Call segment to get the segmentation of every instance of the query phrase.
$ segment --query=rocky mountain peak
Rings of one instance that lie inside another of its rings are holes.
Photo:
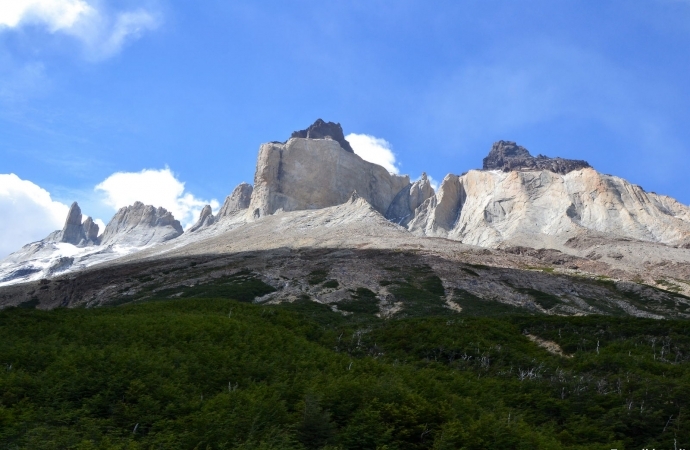
[[[177,237],[184,232],[180,224],[171,213],[164,208],[147,205],[137,201],[133,205],[121,208],[118,211],[107,225],[101,240],[103,245],[117,244],[131,246],[141,246],[164,241]]]
[[[77,202],[73,202],[68,212],[63,229],[52,235],[55,238],[48,238],[56,242],[69,243],[75,245],[82,246],[98,243],[98,234],[99,228],[89,216],[82,224],[82,212]]]
[[[82,224],[82,228],[84,232],[86,240],[92,242],[97,242],[98,232],[99,234],[99,228],[98,224],[94,223],[93,219],[91,217],[87,217],[85,221]]]
[[[216,220],[212,213],[212,209],[210,205],[205,205],[203,209],[201,210],[199,218],[197,222],[193,226],[189,228],[188,232],[194,232],[209,226],[213,224]]]
[[[250,203],[253,190],[253,186],[245,182],[242,182],[235,188],[229,196],[227,196],[216,218],[219,219],[225,217],[237,211],[247,209]]]
[[[527,149],[511,141],[505,141],[501,140],[494,143],[487,157],[483,159],[483,170],[490,170],[514,171],[527,170],[548,170],[555,173],[564,174],[568,173],[572,171],[591,167],[586,161],[565,159],[559,157],[551,158],[540,154],[539,156],[533,157]]]
[[[62,230],[58,238],[58,242],[70,243],[76,245],[83,239],[82,218],[81,210],[77,202],[73,202],[70,208]]]
[[[353,154],[354,152],[350,144],[345,138],[341,125],[338,123],[330,122],[326,122],[319,118],[310,126],[306,129],[293,132],[291,136],[293,138],[320,139],[330,138],[338,142],[343,149]]]
[[[252,217],[257,218],[273,214],[278,210],[289,211],[323,208],[342,204],[346,202],[354,190],[380,213],[384,214],[397,194],[410,184],[408,176],[401,176],[390,173],[383,167],[364,160],[353,152],[343,151],[344,139],[339,143],[336,139],[323,139],[293,138],[284,143],[267,143],[260,147],[254,180],[254,186],[249,207]],[[313,137],[315,131],[320,132],[325,123],[318,120],[315,125],[295,135]],[[332,138],[342,138],[342,130],[339,124],[332,124],[328,127],[335,128],[338,133],[331,133]]]

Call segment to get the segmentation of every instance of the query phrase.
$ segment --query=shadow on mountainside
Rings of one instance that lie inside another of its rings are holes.
[[[604,277],[572,276],[554,272],[549,267],[517,269],[454,261],[412,250],[404,251],[336,249],[279,249],[219,255],[153,259],[124,264],[105,265],[51,279],[0,288],[0,305],[50,309],[58,307],[90,307],[177,298],[229,298],[241,301],[267,304],[311,302],[344,315],[371,315],[382,318],[399,317],[526,314],[631,316],[653,318],[690,318],[690,299],[678,293],[632,282],[617,281]]]

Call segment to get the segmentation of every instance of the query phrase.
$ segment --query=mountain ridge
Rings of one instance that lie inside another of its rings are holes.
[[[54,243],[55,237],[30,244],[0,262],[0,286],[56,277],[74,277],[80,271],[151,261],[230,255],[243,252],[271,252],[277,249],[376,249],[382,251],[420,251],[448,261],[464,261],[457,255],[479,254],[476,264],[525,270],[540,264],[565,276],[610,277],[621,282],[646,283],[656,288],[690,296],[690,265],[690,209],[671,198],[648,192],[620,178],[599,173],[583,161],[531,156],[526,149],[506,140],[495,143],[485,161],[486,170],[471,170],[461,175],[448,174],[435,192],[426,174],[416,181],[392,173],[348,151],[331,135],[343,135],[341,125],[316,121],[315,129],[328,128],[327,133],[298,132],[285,142],[261,144],[253,185],[242,183],[233,190],[215,216],[210,206],[203,207],[198,222],[185,231],[167,210],[139,203],[121,209],[110,221],[98,244],[72,249],[72,243]],[[89,218],[78,226],[72,208],[65,227],[84,230]],[[514,290],[506,285],[500,288],[510,299]],[[586,312],[581,304],[565,310]],[[444,283],[453,286],[455,272]],[[491,295],[489,289],[475,294]]]

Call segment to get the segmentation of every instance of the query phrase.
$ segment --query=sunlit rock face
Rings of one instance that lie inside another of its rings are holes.
[[[75,201],[70,208],[63,229],[52,233],[42,240],[27,244],[20,249],[0,261],[0,285],[18,283],[56,276],[66,272],[79,270],[124,256],[156,243],[161,243],[180,236],[183,231],[179,222],[165,208],[158,208],[138,202],[130,206],[121,208],[110,221],[102,235],[98,236],[99,228],[89,216],[82,222],[81,210]]]
[[[337,140],[327,137],[322,139],[304,138],[291,138],[285,143],[267,143],[260,147],[254,182],[254,189],[249,209],[254,218],[273,214],[279,210],[288,211],[323,208],[341,204],[348,200],[354,190],[379,212],[385,214],[392,202],[399,193],[410,185],[409,177],[391,174],[381,166],[365,161],[357,155],[343,148]]]
[[[627,238],[679,246],[690,243],[690,208],[668,197],[646,192],[640,187],[618,177],[601,174],[590,167],[561,174],[546,170],[492,171],[471,171],[461,176],[447,175],[435,196],[427,200],[417,211],[408,228],[417,234],[450,238],[469,244],[494,247],[508,241],[534,247],[548,247],[586,232],[594,232]]]
[[[73,202],[68,212],[63,229],[50,234],[44,241],[67,243],[78,246],[97,245],[99,241],[98,236],[99,226],[93,222],[92,217],[87,217],[82,224],[82,215],[81,210],[77,202]]]
[[[114,244],[138,247],[161,242],[176,238],[184,232],[180,224],[165,208],[146,205],[136,201],[133,205],[121,208],[107,225],[101,239],[101,245],[110,245]]]
[[[434,190],[430,182],[426,173],[423,173],[421,179],[411,184],[398,193],[386,212],[385,217],[390,220],[400,225],[406,226],[414,218],[416,209],[435,194]]]
[[[234,213],[248,208],[251,201],[251,197],[253,192],[253,186],[244,182],[239,184],[225,200],[217,216],[219,220]]]
[[[199,218],[196,223],[186,231],[192,233],[201,230],[210,226],[215,223],[216,219],[212,213],[212,209],[210,205],[205,205],[203,209],[201,210]]]

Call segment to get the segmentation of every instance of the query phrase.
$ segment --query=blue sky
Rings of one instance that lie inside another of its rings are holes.
[[[15,174],[0,205],[6,226],[20,199],[31,198],[29,182],[50,194],[50,201],[65,204],[78,200],[84,213],[108,221],[118,205],[144,189],[168,190],[151,196],[179,202],[182,213],[195,212],[204,201],[222,201],[240,181],[252,182],[258,148],[262,142],[287,139],[293,130],[305,128],[317,118],[342,123],[345,133],[367,134],[388,142],[400,171],[416,179],[424,170],[437,180],[478,167],[495,140],[514,140],[536,154],[584,159],[600,171],[624,177],[650,191],[671,195],[686,204],[690,203],[690,82],[690,0],[600,1],[263,1],[197,1],[13,0],[14,9],[0,2],[0,174]],[[127,193],[107,191],[102,183],[117,172],[140,172],[169,174]],[[24,242],[0,242],[0,257]],[[50,228],[57,220],[37,215]],[[61,215],[55,205],[51,217]]]

